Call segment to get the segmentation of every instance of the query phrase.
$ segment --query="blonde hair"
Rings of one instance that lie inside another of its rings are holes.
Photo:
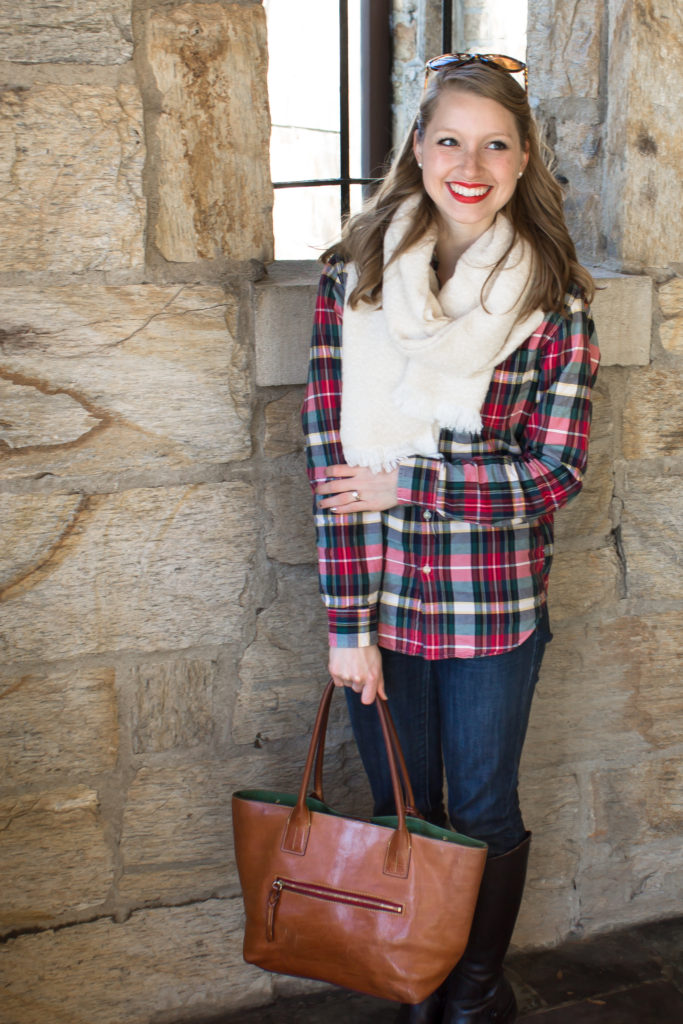
[[[362,301],[374,306],[381,303],[384,263],[383,243],[386,230],[397,209],[407,197],[417,194],[421,196],[405,234],[392,259],[396,258],[421,239],[437,220],[436,206],[423,188],[422,176],[413,152],[414,132],[421,140],[443,92],[461,90],[496,101],[514,116],[522,148],[528,147],[528,163],[512,197],[502,210],[512,223],[515,232],[511,246],[519,236],[531,245],[533,270],[522,318],[540,306],[545,312],[562,311],[566,292],[573,283],[590,303],[595,285],[589,272],[578,263],[575,248],[564,219],[562,189],[552,173],[550,159],[546,162],[526,93],[509,73],[479,64],[458,67],[448,67],[432,75],[423,94],[419,109],[405,140],[385,177],[362,211],[347,222],[339,242],[327,250],[320,259],[325,262],[334,254],[356,263],[359,281],[350,296],[350,304],[354,309]],[[507,258],[506,252],[498,264]]]

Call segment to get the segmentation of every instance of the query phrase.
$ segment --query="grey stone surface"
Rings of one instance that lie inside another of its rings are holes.
[[[55,918],[93,908],[103,904],[109,893],[114,877],[114,860],[108,845],[97,791],[83,785],[74,785],[0,798],[0,860],[3,864],[3,884],[0,896],[0,934],[19,928],[49,926]]]
[[[232,379],[242,352],[227,324],[231,300],[219,286],[112,286],[75,284],[68,287],[0,288],[0,313],[4,330],[0,382],[5,401],[0,429],[0,479],[25,479],[48,473],[51,480],[108,478],[126,472],[187,470],[193,464],[222,463],[246,458],[252,449],[248,422],[245,416],[245,397]]]
[[[114,768],[118,752],[118,703],[114,685],[114,670],[110,667],[44,670],[3,676],[0,680],[0,697],[2,712],[0,719],[0,778],[2,787],[32,785],[87,774],[97,776]]]
[[[109,0],[105,5],[97,0],[62,0],[58,3],[47,0],[24,0],[19,4],[3,3],[0,24],[0,59],[31,64],[54,62],[97,64],[122,64],[130,59],[133,51],[131,21],[131,0]]]
[[[142,171],[145,158],[141,97],[136,87],[129,85],[108,86],[43,84],[27,89],[20,88],[4,90],[0,103],[0,271],[44,271],[76,273],[92,270],[109,271],[140,268],[144,260],[145,202],[142,185]]]
[[[265,75],[267,62],[264,12],[260,4],[187,3],[145,11],[145,52],[162,106],[154,128],[160,157],[157,166],[158,212],[154,233],[155,244],[166,260],[180,263],[223,257],[234,260],[271,260],[273,252],[271,215],[272,203],[268,150],[270,127]]]
[[[61,931],[22,936],[0,949],[0,970],[6,980],[3,993],[3,1024],[44,1024],[46,1019],[62,1022],[100,1021],[104,1024],[148,1024],[151,1011],[159,1018],[170,1020],[206,1019],[228,1004],[238,1011],[239,1007],[272,999],[272,979],[267,973],[243,964],[241,951],[242,909],[241,899],[207,901],[184,907],[161,908],[134,913],[124,924],[105,919]]]
[[[7,537],[6,580],[0,612],[0,649],[6,661],[65,657],[109,651],[179,650],[194,644],[219,644],[241,627],[245,614],[238,601],[249,584],[249,565],[256,543],[252,490],[247,484],[131,490],[121,494],[70,498],[33,496],[21,499],[21,515],[15,514],[15,497],[0,494],[0,505],[9,512],[20,536],[28,535],[35,551],[21,561],[13,556],[13,534]]]
[[[294,263],[270,274],[268,279],[254,286],[254,327],[256,362],[256,383],[261,386],[304,383],[306,379],[308,358],[317,284],[321,268],[318,264]]]

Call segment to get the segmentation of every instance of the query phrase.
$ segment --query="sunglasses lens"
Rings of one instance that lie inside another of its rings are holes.
[[[514,58],[508,57],[504,55],[490,55],[489,61],[496,64],[505,70],[513,73],[520,72],[524,69],[525,64],[519,60]]]

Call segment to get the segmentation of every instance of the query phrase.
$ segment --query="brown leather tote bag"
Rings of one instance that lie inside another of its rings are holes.
[[[298,795],[262,790],[246,790],[233,793],[233,826],[236,857],[246,913],[244,959],[270,971],[321,980],[380,997],[410,1003],[420,1002],[440,985],[461,956],[466,946],[486,857],[487,845],[406,814],[406,798],[400,776],[405,765],[385,701],[377,700],[398,815],[367,821],[342,816],[322,801],[322,761],[328,712],[335,685],[330,681],[323,694]],[[308,795],[315,764],[316,795]],[[408,777],[404,777],[409,804],[413,802]]]

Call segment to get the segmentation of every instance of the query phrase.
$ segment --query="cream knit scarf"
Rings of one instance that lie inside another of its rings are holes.
[[[341,438],[347,464],[368,466],[374,471],[393,468],[401,458],[411,455],[436,455],[441,428],[474,433],[482,429],[481,411],[495,366],[499,364],[539,327],[545,316],[539,308],[519,322],[517,318],[530,280],[531,256],[528,245],[519,239],[485,292],[486,311],[481,304],[481,291],[490,271],[509,245],[513,232],[510,222],[500,213],[492,226],[459,257],[455,272],[440,291],[431,261],[436,240],[435,229],[385,269],[380,310],[362,304],[354,311],[347,301],[358,279],[355,265],[349,263],[343,324]],[[404,201],[386,231],[384,249],[385,264],[401,240],[418,197]]]

